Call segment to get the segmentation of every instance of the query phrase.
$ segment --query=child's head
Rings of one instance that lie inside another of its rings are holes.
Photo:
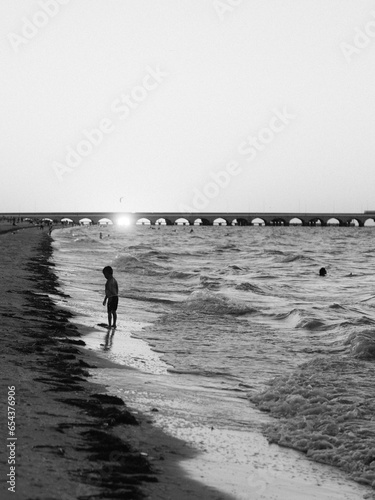
[[[112,276],[113,274],[113,270],[111,266],[106,266],[105,268],[104,266],[102,273],[103,271],[104,276],[107,278]]]

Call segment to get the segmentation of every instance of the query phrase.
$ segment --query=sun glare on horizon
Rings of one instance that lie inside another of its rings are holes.
[[[131,224],[132,222],[130,217],[128,216],[121,216],[117,221],[117,225],[126,226],[132,225]]]

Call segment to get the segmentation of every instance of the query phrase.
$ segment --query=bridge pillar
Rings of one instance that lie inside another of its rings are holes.
[[[276,226],[285,226],[290,225],[284,219],[278,218],[279,219],[274,219],[271,221],[271,225]]]
[[[208,219],[203,217],[204,218],[199,217],[201,220],[201,225],[203,226],[207,226],[212,225]]]
[[[346,221],[346,225],[349,227],[351,226],[355,226],[355,222],[354,224],[353,219],[348,220]],[[356,220],[356,222],[358,222],[359,227],[360,225],[360,221]]]
[[[247,219],[240,217],[236,218],[231,220],[231,225],[233,222],[233,220],[236,220],[238,226],[244,226],[251,225],[251,221],[248,221]]]

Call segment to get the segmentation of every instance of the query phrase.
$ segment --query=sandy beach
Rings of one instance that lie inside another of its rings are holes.
[[[2,465],[2,498],[71,500],[108,498],[169,500],[302,499],[350,500],[370,497],[369,488],[346,480],[318,464],[306,464],[296,452],[269,445],[264,437],[255,433],[224,432],[218,429],[190,428],[178,421],[169,421],[160,405],[159,392],[165,390],[165,396],[176,402],[182,393],[193,409],[195,394],[189,387],[171,386],[171,378],[165,379],[163,374],[151,381],[148,375],[128,366],[115,363],[98,355],[93,346],[97,340],[76,325],[70,311],[55,304],[68,304],[68,298],[61,290],[50,259],[52,253],[51,240],[46,231],[33,228],[15,230],[6,227],[0,238],[1,247],[2,341],[1,365],[3,408],[8,396],[15,396],[15,409],[15,427],[4,422]],[[103,383],[111,378],[122,380],[123,391],[118,395],[109,395]],[[142,406],[139,399],[145,383],[149,385],[147,404]],[[123,339],[131,357],[132,340],[130,336]],[[245,402],[238,411],[252,411]]]
[[[137,414],[136,418],[129,412],[121,399],[107,395],[105,389],[96,384],[90,383],[89,368],[110,368],[110,364],[82,349],[83,342],[77,329],[69,321],[70,313],[56,308],[47,294],[61,297],[56,278],[48,262],[51,252],[50,239],[46,233],[34,228],[16,231],[11,226],[1,237],[1,290],[3,299],[0,308],[2,319],[2,346],[1,361],[3,406],[5,410],[8,393],[15,394],[15,428],[11,437],[5,420],[3,424],[3,436],[2,473],[1,498],[34,499],[125,498],[161,498],[227,498],[222,495],[184,476],[177,462],[194,454],[184,443],[155,431],[144,416]],[[15,468],[15,482],[6,483],[12,473],[11,466]],[[121,438],[113,431],[121,425]],[[149,457],[151,443],[153,448],[153,456]],[[147,434],[153,435],[147,444]],[[6,448],[5,442],[15,447]]]

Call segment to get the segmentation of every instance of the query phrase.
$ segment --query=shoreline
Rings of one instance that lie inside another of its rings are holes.
[[[10,245],[10,253],[2,261],[3,286],[5,299],[0,308],[3,324],[2,373],[4,400],[8,386],[16,386],[16,494],[7,490],[4,483],[2,488],[10,498],[31,499],[41,498],[71,500],[81,497],[140,499],[144,498],[161,499],[219,498],[225,500],[232,498],[187,477],[179,467],[178,461],[192,457],[196,452],[180,440],[173,438],[154,428],[149,418],[139,414],[135,417],[127,408],[122,399],[109,395],[104,387],[90,381],[88,369],[107,368],[127,369],[101,359],[86,349],[80,349],[84,344],[71,312],[56,307],[49,294],[64,297],[49,259],[53,251],[50,239],[46,233],[40,231],[31,233],[3,234],[1,238],[3,243],[2,254]],[[5,464],[5,471],[9,473],[9,465]],[[147,450],[138,452],[139,446]]]
[[[0,306],[0,313],[4,324],[2,363],[5,399],[6,386],[16,385],[17,415],[17,493],[12,498],[32,500],[109,498],[169,500],[228,500],[254,498],[300,499],[300,487],[304,488],[304,498],[314,499],[320,490],[320,497],[329,499],[360,498],[368,489],[353,486],[359,496],[339,496],[336,484],[326,490],[321,476],[322,485],[309,483],[311,477],[292,468],[290,478],[284,469],[277,470],[281,460],[271,461],[276,449],[257,441],[248,441],[242,452],[251,455],[249,462],[241,467],[230,468],[226,459],[220,456],[214,461],[187,439],[188,435],[177,437],[164,433],[156,424],[163,412],[152,413],[152,401],[148,399],[148,411],[139,411],[127,393],[141,391],[144,383],[150,384],[138,370],[106,360],[84,345],[85,335],[74,322],[75,316],[66,308],[57,306],[50,295],[60,297],[64,301],[69,297],[62,293],[50,258],[53,253],[50,236],[38,230],[33,232],[2,235],[1,241],[8,244],[11,253],[2,262],[2,284],[5,300]],[[111,385],[92,380],[100,372],[120,374],[125,395],[111,396],[105,388]],[[238,437],[228,432],[227,443],[233,446],[235,460],[240,450],[234,450]],[[218,489],[226,480],[229,472],[233,478],[226,492]],[[241,495],[238,488],[239,471],[245,489]],[[219,442],[226,433],[214,432],[211,436]],[[203,464],[198,476],[193,464]],[[263,466],[259,458],[259,450],[264,450]],[[249,471],[249,463],[255,469]],[[285,457],[291,456],[288,450]]]
[[[5,234],[10,232],[14,232],[26,229],[40,229],[35,226],[28,223],[19,223],[15,225],[11,224],[5,223],[0,222],[0,235]]]

